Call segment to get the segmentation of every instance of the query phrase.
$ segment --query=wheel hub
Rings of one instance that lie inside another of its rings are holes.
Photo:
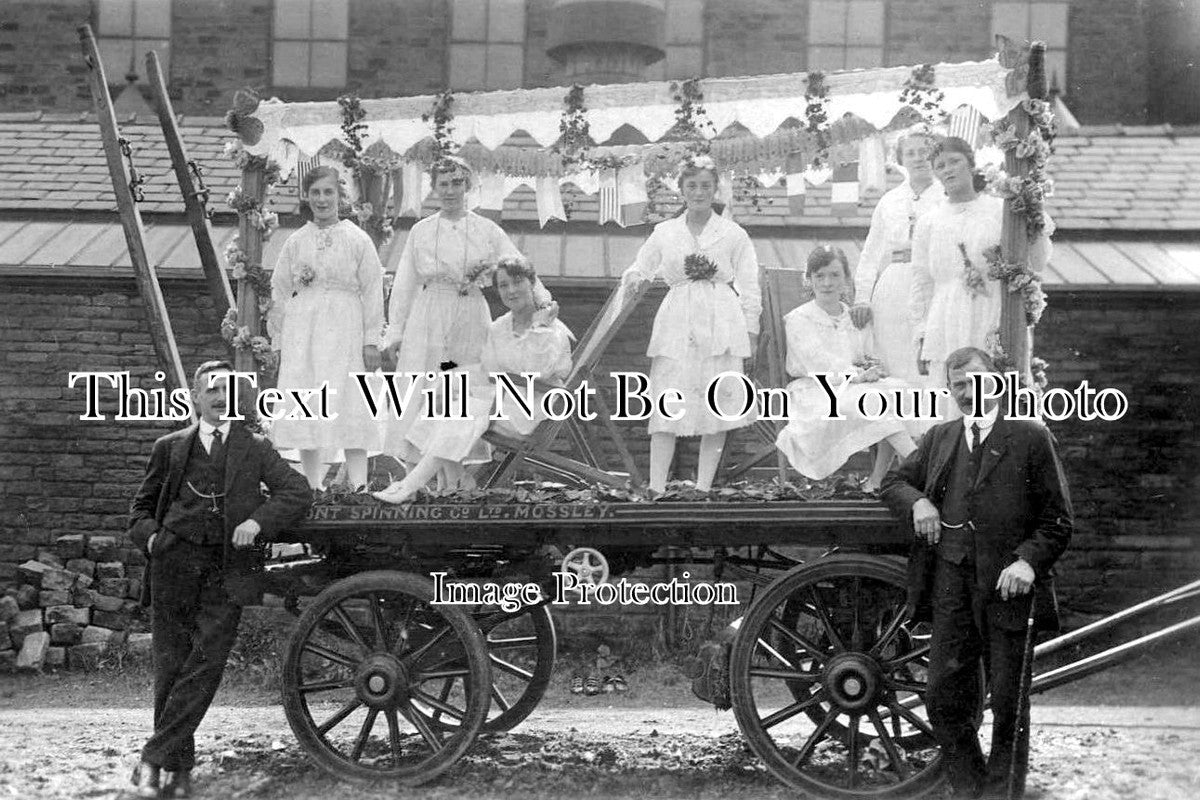
[[[875,660],[863,653],[852,652],[840,654],[833,658],[827,666],[823,679],[824,686],[833,703],[846,711],[862,711],[875,704],[878,692],[882,683],[880,670]]]
[[[373,708],[382,708],[394,706],[396,702],[407,697],[409,681],[408,673],[397,658],[389,654],[373,654],[365,659],[358,667],[355,678],[355,686],[358,698],[366,705]]]

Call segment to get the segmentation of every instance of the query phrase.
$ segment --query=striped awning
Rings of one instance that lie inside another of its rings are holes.
[[[1200,290],[1200,243],[1113,237],[1101,240],[1055,242],[1052,262],[1045,274],[1046,289],[1163,290]],[[132,269],[122,230],[118,222],[55,220],[0,220],[0,270],[8,274],[64,274],[76,269],[83,271],[111,270],[119,274]],[[615,280],[634,258],[647,230],[609,231],[592,228],[582,231],[511,230],[514,243],[529,257],[543,277],[558,282]],[[199,257],[188,225],[177,223],[150,223],[145,224],[147,253],[153,264],[174,278],[200,272]],[[799,230],[797,236],[756,236],[754,242],[761,265],[773,268],[802,268],[808,254],[818,243],[843,247],[853,265],[857,262],[863,240],[856,238],[817,239],[810,231]],[[399,230],[381,254],[389,269],[394,269],[407,231]],[[264,265],[272,266],[289,231],[280,230],[264,245]],[[218,253],[237,231],[234,226],[215,226],[213,232]]]

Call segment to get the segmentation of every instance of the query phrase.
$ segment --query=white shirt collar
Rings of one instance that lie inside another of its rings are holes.
[[[972,437],[971,432],[972,425],[977,423],[980,430],[980,441],[981,443],[986,439],[997,420],[1000,404],[996,403],[990,411],[984,413],[982,417],[976,417],[966,416],[962,417],[964,430],[967,437],[968,447],[970,447]]]
[[[222,439],[227,441],[231,422],[226,420],[221,425],[213,426],[205,420],[201,419],[199,423],[199,431],[201,435],[206,438],[212,437],[214,430],[220,430],[222,435]]]

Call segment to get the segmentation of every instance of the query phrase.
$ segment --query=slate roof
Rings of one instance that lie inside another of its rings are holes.
[[[1043,275],[1047,290],[1200,290],[1200,242],[1147,241],[1118,235],[1101,241],[1057,240],[1052,261]],[[122,229],[117,221],[44,219],[0,220],[0,277],[7,273],[46,275],[60,274],[127,275],[132,271]],[[561,279],[612,283],[633,259],[644,238],[642,229],[620,230],[577,225],[565,231],[509,228],[516,247],[529,256],[548,283]],[[188,225],[148,216],[145,226],[147,253],[161,277],[198,277],[201,263]],[[798,269],[816,243],[829,243],[844,249],[853,265],[857,263],[862,236],[827,237],[810,230],[806,235],[781,235],[757,235],[753,241],[762,267]],[[264,244],[263,264],[273,265],[289,231],[283,228]],[[408,231],[401,229],[380,254],[389,269],[393,269]],[[213,230],[217,252],[237,233],[234,225],[217,225]]]
[[[1062,234],[1078,231],[1200,231],[1200,128],[1102,126],[1082,128],[1058,139],[1051,169],[1057,187],[1049,206]],[[107,169],[96,124],[81,115],[68,116],[35,112],[0,115],[0,177],[6,189],[0,193],[0,212],[33,213],[48,211],[104,212],[114,209]],[[810,188],[803,216],[791,216],[780,187],[761,191],[758,211],[742,203],[734,212],[739,221],[750,227],[867,227],[876,195],[866,196],[853,214],[836,215],[830,210],[828,186]],[[122,134],[134,144],[134,164],[145,179],[146,200],[140,207],[144,215],[183,211],[162,134],[155,119],[121,123]],[[223,197],[238,183],[238,170],[221,152],[229,135],[220,119],[183,118],[180,125],[190,156],[205,168],[207,185],[213,190],[211,206],[219,214],[227,212]],[[505,203],[505,220],[537,222],[533,191],[517,190]],[[596,199],[580,195],[574,205],[572,220],[595,220]],[[276,192],[275,208],[283,214],[296,210],[294,187]]]

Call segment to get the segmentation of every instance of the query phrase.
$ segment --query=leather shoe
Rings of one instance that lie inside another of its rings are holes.
[[[135,796],[139,798],[160,798],[160,767],[141,761],[135,767],[131,776],[131,781],[135,787]]]
[[[163,787],[161,797],[166,798],[190,798],[192,795],[191,770],[182,770],[177,772],[171,773],[171,777]]]

